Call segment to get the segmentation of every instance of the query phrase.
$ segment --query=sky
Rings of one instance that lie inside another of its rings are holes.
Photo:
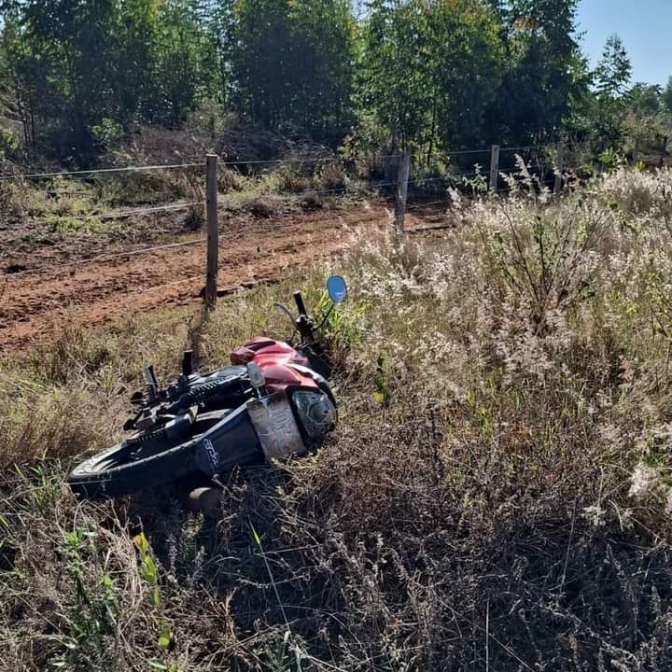
[[[610,34],[617,33],[623,41],[631,61],[633,82],[643,81],[648,83],[665,85],[672,74],[672,0],[581,0],[579,7],[578,22],[578,31],[584,34],[581,41],[583,50],[594,65],[599,59],[605,43]]]

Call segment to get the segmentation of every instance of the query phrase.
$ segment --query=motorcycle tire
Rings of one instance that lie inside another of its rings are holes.
[[[129,444],[119,444],[86,460],[73,469],[67,479],[67,483],[75,495],[88,499],[104,499],[137,493],[142,490],[161,486],[188,476],[198,471],[195,459],[196,446],[201,435],[210,427],[225,416],[230,411],[216,411],[199,416],[188,435],[172,442],[164,441],[152,446],[151,454],[140,458],[135,458],[137,447],[143,436],[139,435]]]

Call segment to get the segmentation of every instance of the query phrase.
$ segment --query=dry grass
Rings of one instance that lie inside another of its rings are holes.
[[[664,193],[672,187],[671,174],[627,173],[555,203],[542,196],[454,205],[463,224],[446,238],[418,242],[362,241],[358,252],[338,264],[350,281],[353,297],[331,326],[330,338],[342,362],[337,384],[342,408],[340,431],[317,457],[293,465],[263,467],[229,475],[223,509],[206,517],[186,514],[166,492],[102,506],[75,502],[61,484],[71,455],[106,444],[119,429],[123,399],[137,383],[142,362],[153,358],[161,372],[176,370],[181,346],[190,344],[188,315],[168,314],[150,324],[132,321],[100,336],[66,329],[48,352],[0,368],[0,433],[4,440],[0,564],[0,663],[3,669],[134,670],[577,670],[649,671],[672,669],[672,600],[670,460],[672,309],[669,302],[672,242]],[[292,287],[287,283],[232,298],[217,310],[200,348],[201,364],[222,363],[229,348],[253,332],[284,333],[284,322],[268,309]],[[315,304],[326,269],[299,281]]]

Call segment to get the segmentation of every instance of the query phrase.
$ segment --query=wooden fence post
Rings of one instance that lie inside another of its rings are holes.
[[[205,293],[205,303],[208,308],[213,308],[217,301],[217,287],[219,252],[218,192],[218,155],[208,154],[206,158],[206,208],[208,239],[206,284]]]
[[[639,161],[640,151],[640,139],[638,136],[635,141],[635,144],[634,149],[632,155],[632,161],[633,165],[637,165]]]
[[[490,190],[496,193],[497,192],[499,173],[499,168],[500,146],[493,144],[491,147],[490,174],[489,186]]]
[[[563,181],[562,173],[564,166],[564,145],[563,141],[560,141],[557,146],[557,159],[556,172],[554,186],[554,194],[558,194],[562,191]]]
[[[663,168],[665,164],[665,160],[667,156],[668,135],[663,137],[663,142],[661,150],[661,152],[660,165],[659,163],[660,168]]]
[[[408,151],[404,151],[399,168],[396,201],[396,207],[395,220],[397,233],[403,233],[408,190],[408,184],[410,172],[411,158],[411,153]]]

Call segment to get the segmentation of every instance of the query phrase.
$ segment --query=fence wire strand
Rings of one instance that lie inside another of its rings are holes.
[[[63,177],[105,174],[144,172],[159,170],[167,170],[191,168],[198,167],[202,168],[204,163],[185,163],[183,164],[170,164],[164,165],[142,166],[111,168],[71,171],[47,172],[0,176],[0,181],[23,179],[36,179],[56,177]]]
[[[87,170],[42,172],[0,175],[0,181],[36,180],[50,178],[83,177],[88,176],[138,173],[155,171],[205,168],[205,162],[188,162],[188,163],[93,169]],[[86,264],[155,253],[165,250],[203,244],[207,242],[207,237],[200,237],[192,240],[153,246],[123,252],[100,255],[40,269],[30,269],[6,276],[6,280],[27,275],[56,273]],[[205,205],[204,200],[112,211],[97,215],[101,219],[115,219],[164,212],[185,210]],[[342,156],[307,158],[291,158],[260,160],[242,160],[226,159],[219,162],[220,167],[239,167],[250,165],[318,164],[341,160]],[[441,177],[415,178],[408,181],[408,185],[422,185],[434,183],[459,184],[476,177],[488,178],[485,170],[460,175]],[[444,158],[491,153],[491,148],[484,148],[432,154],[428,156]],[[348,194],[347,189],[336,188],[309,190],[293,195],[296,200],[314,195]],[[413,203],[406,208],[407,213],[441,205],[450,208],[450,200],[442,199],[421,203]],[[500,153],[509,152],[538,151],[539,146],[500,147]],[[373,182],[362,190],[369,188],[376,190],[398,186],[398,181]],[[402,158],[401,153],[372,157],[376,161]],[[552,185],[556,178],[543,180],[536,176],[536,183],[543,186]],[[506,191],[508,187],[495,187],[494,192]],[[220,203],[219,210],[228,208],[225,203]],[[427,154],[417,154],[411,156],[426,158]],[[177,283],[189,281],[182,280]]]
[[[77,177],[142,172],[196,168],[204,168],[204,162],[191,162],[178,164],[161,164],[145,166],[135,166],[67,171],[51,171],[0,175],[0,181],[7,181],[21,179],[28,179],[26,180],[66,177]],[[327,163],[343,159],[337,156],[328,157],[300,158],[288,158],[261,160],[247,160],[225,159],[220,162],[220,166],[227,167],[233,166],[295,164],[312,164]],[[432,157],[447,157],[489,153],[491,148],[460,150],[431,154]],[[537,147],[501,147],[499,152],[533,150]],[[401,154],[374,156],[374,160],[383,160],[401,158]],[[420,154],[413,154],[415,158],[426,155]]]
[[[541,149],[538,147],[532,146],[528,146],[526,147],[508,147],[500,148],[500,154],[501,152],[524,151],[528,151]]]
[[[98,216],[102,219],[115,219],[138,215],[169,211],[175,211],[193,208],[200,205],[204,205],[206,201],[192,201],[192,202],[181,204],[174,204],[152,207],[148,207],[122,211],[112,211],[99,215]]]

